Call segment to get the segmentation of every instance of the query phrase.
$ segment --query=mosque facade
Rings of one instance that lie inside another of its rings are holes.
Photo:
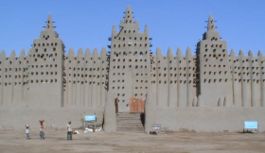
[[[258,121],[260,130],[265,132],[265,122],[264,118],[265,110],[265,58],[260,51],[256,56],[250,50],[247,56],[241,50],[237,56],[233,50],[228,52],[227,43],[220,36],[216,29],[214,18],[210,16],[207,22],[207,29],[202,38],[197,44],[196,50],[186,49],[184,55],[181,49],[177,49],[175,56],[171,48],[165,56],[158,47],[155,52],[151,50],[152,44],[147,25],[141,33],[138,22],[134,18],[132,8],[127,8],[118,30],[113,25],[110,39],[109,51],[104,48],[100,50],[79,49],[76,53],[72,48],[66,53],[64,44],[55,30],[52,19],[48,17],[47,23],[39,37],[33,41],[32,48],[27,52],[22,50],[18,56],[14,50],[9,57],[2,51],[0,57],[0,127],[4,128],[17,127],[16,123],[26,123],[32,120],[45,119],[50,127],[63,127],[68,120],[80,120],[85,114],[94,113],[98,115],[99,122],[104,122],[105,131],[116,131],[117,117],[114,111],[129,113],[145,113],[145,131],[149,132],[153,124],[160,124],[164,130],[171,130],[175,131],[183,129],[202,131],[238,131],[243,128],[243,121],[252,120]],[[73,123],[79,126],[79,122]]]

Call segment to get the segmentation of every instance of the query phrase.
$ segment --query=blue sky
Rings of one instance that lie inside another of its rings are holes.
[[[145,24],[148,25],[151,38],[152,37],[153,51],[159,46],[165,53],[170,46],[175,51],[179,46],[183,51],[189,46],[194,52],[196,43],[200,40],[203,33],[205,31],[206,21],[209,15],[215,16],[217,26],[222,38],[228,42],[228,49],[234,49],[237,53],[240,48],[246,53],[251,49],[255,54],[259,50],[265,52],[265,0],[162,0],[67,0],[0,0],[0,17],[1,21],[0,28],[0,50],[5,50],[8,56],[12,50],[29,49],[34,39],[38,38],[46,19],[49,14],[53,16],[57,26],[56,31],[60,34],[60,38],[64,41],[67,52],[70,47],[76,50],[80,48],[96,48],[100,49],[110,44],[107,38],[111,35],[112,24],[118,26],[123,15],[123,12],[129,4],[133,8],[135,18],[139,21],[142,32]]]

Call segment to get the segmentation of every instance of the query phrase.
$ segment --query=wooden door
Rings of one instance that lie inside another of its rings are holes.
[[[144,112],[144,107],[145,101],[142,99],[140,99],[133,97],[130,99],[129,105],[130,109],[130,112],[136,113],[137,112]]]

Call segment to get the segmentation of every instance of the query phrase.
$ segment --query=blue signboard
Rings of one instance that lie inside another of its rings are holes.
[[[256,121],[244,121],[244,129],[252,129],[253,130],[258,129],[258,122]]]
[[[94,115],[86,115],[84,118],[85,121],[87,122],[91,122],[96,121],[96,115],[92,114]]]

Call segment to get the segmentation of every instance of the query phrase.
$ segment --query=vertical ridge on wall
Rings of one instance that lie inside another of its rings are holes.
[[[11,51],[10,62],[12,62],[11,71],[12,72],[11,77],[10,84],[11,82],[11,86],[10,93],[11,91],[10,96],[10,103],[8,104],[13,105],[14,105],[15,90],[14,92],[15,88],[14,90],[15,86],[15,77],[14,72],[15,74],[16,61],[17,57],[16,59],[16,53],[13,49],[12,53]]]
[[[177,55],[179,56],[179,69],[180,73],[179,90],[179,107],[182,108],[186,106],[187,100],[187,92],[186,94],[187,88],[186,82],[187,76],[186,76],[187,74],[187,69],[186,65],[187,63],[187,59],[182,57],[182,55],[181,54]]]
[[[3,102],[5,106],[9,106],[11,103],[11,92],[12,86],[11,88],[12,84],[11,85],[12,75],[13,77],[12,72],[13,71],[12,68],[13,67],[12,58],[10,57],[6,57],[5,63],[4,66],[5,73],[4,80],[4,87],[5,85],[3,96],[4,94],[4,97]]]
[[[177,61],[177,102],[176,100],[177,109],[180,105],[181,97],[181,92],[182,94],[180,86],[181,76],[181,68],[182,56],[182,52],[180,48],[178,48],[177,51],[176,59]]]
[[[250,91],[250,107],[253,107],[255,103],[254,100],[254,96],[258,93],[254,93],[255,91],[255,82],[253,74],[254,70],[253,71],[254,65],[254,63],[253,54],[251,50],[248,52],[249,64],[249,69],[248,67],[249,71],[248,70],[247,75],[249,75]]]
[[[174,88],[173,79],[172,75],[173,77],[172,68],[173,70],[173,65],[174,57],[172,51],[172,50],[170,47],[167,52],[167,77],[168,89],[167,87],[168,92],[166,93],[168,93],[167,98],[168,96],[167,103],[167,107],[171,107],[171,105],[174,99],[173,100],[174,96],[173,90]]]
[[[260,82],[261,88],[260,87],[261,94],[261,98],[260,96],[261,100],[261,104],[260,104],[263,108],[265,104],[265,59],[262,53],[259,51],[258,57],[259,55],[260,68],[261,66],[260,71]]]
[[[260,88],[261,90],[260,81],[260,69],[261,69],[258,59],[258,55],[257,57],[253,57],[252,55],[252,61],[250,62],[254,63],[252,65],[252,74],[251,72],[252,78],[252,89],[253,87],[252,93],[252,97],[253,107],[260,107],[261,101],[260,103],[261,99],[261,93],[262,95]]]
[[[100,96],[101,94],[100,92],[101,88],[100,90],[101,84],[100,80],[101,78],[101,69],[100,71],[101,63],[101,57],[98,52],[97,50],[96,66],[96,70],[97,74],[96,79],[96,90],[97,88],[96,93],[96,107],[94,108],[99,108],[101,99]]]
[[[74,106],[76,101],[75,96],[75,90],[76,86],[75,88],[76,76],[76,57],[74,51],[74,49],[70,49],[69,54],[69,73],[70,71],[69,75],[70,73],[69,79],[70,77],[69,84],[70,89],[69,91],[70,95],[69,96],[69,106]]]
[[[167,106],[168,98],[168,93],[167,70],[167,58],[162,55],[159,49],[157,52],[157,58],[158,68],[157,66],[158,72],[158,94],[159,92],[158,99],[159,104],[158,102],[159,107],[164,108],[168,107]]]
[[[5,97],[6,84],[7,85],[5,77],[7,74],[5,73],[4,72],[6,68],[7,57],[6,56],[4,51],[2,51],[2,56],[1,54],[2,58],[2,65],[1,63],[2,69],[2,90],[1,95],[2,93],[1,101],[2,99],[2,104],[4,107],[5,104],[6,95]]]
[[[154,88],[155,90],[156,91],[158,87],[158,71],[157,67],[158,67],[157,63],[157,59],[156,55],[152,55],[154,56],[151,56],[151,77],[152,79],[151,84],[149,88],[150,89]],[[158,106],[158,94],[154,94],[153,96],[155,96],[151,102],[154,103],[154,106]],[[158,47],[156,50],[156,54],[158,49],[159,51],[159,49]],[[147,95],[150,96],[152,95]],[[149,100],[150,102],[150,99]]]
[[[189,85],[191,82],[189,83],[190,78],[189,80],[189,78],[191,74],[190,73],[190,67],[191,69],[190,65],[191,61],[191,57],[190,48],[187,48],[186,51],[186,57],[185,55],[186,63],[186,80],[185,78],[186,84],[186,98],[185,107],[188,107],[190,103],[190,94],[191,88],[190,90]]]
[[[107,55],[106,48],[102,48],[101,55],[101,78],[100,76],[101,80],[100,81],[101,85],[100,90],[101,88],[100,94],[101,92],[100,96],[101,100],[100,101],[100,107],[102,107],[102,109],[105,105],[105,99],[106,101],[105,97],[107,96],[106,91],[107,87],[107,83],[108,77],[107,79],[108,73],[108,69],[107,71],[108,65],[108,59]]]
[[[0,53],[0,106],[3,106],[4,102],[4,73],[3,73],[4,71],[5,57],[6,59],[5,54],[5,53],[6,52],[2,51]]]
[[[79,50],[78,48],[77,59],[76,57],[77,62],[76,69],[76,74],[77,72],[76,76],[77,80],[76,78],[76,106],[80,106],[78,107],[82,106],[82,100],[83,94],[82,85],[83,87],[82,83],[83,84],[82,78],[83,74],[82,76],[83,64],[83,52],[81,48]]]
[[[232,103],[235,107],[236,103],[236,99],[237,101],[236,97],[237,93],[235,92],[239,91],[237,89],[236,74],[237,76],[236,70],[235,59],[235,55],[234,50],[231,50],[229,57],[229,61],[231,72],[232,88],[232,93],[233,91],[232,98]]]
[[[91,94],[90,87],[90,77],[89,79],[90,75],[90,70],[91,62],[90,57],[91,59],[90,54],[90,50],[87,48],[85,52],[85,77],[86,81],[85,79],[84,92],[85,90],[84,99],[84,107],[89,107],[91,102],[90,101]]]
[[[20,94],[17,101],[21,104],[25,101],[25,86],[24,82],[26,81],[27,72],[26,68],[27,70],[26,55],[24,50],[23,48],[20,52],[19,59],[18,65],[19,63],[18,69],[20,70],[18,76],[19,88]]]
[[[93,68],[95,71],[93,71],[93,77],[94,75],[93,79],[93,83],[92,98],[92,108],[96,108],[97,107],[98,97],[97,93],[98,93],[97,81],[97,77],[98,73],[96,70],[97,68],[98,53],[97,49],[94,49],[93,52],[93,67],[95,68]]]
[[[160,64],[158,62],[158,56],[161,56],[161,52],[160,48],[157,48],[156,51],[156,56],[154,57],[155,63],[155,70],[156,82],[155,80],[156,86],[156,91],[159,91],[158,90],[159,84],[158,84],[160,77],[159,76],[159,72],[160,70],[158,68]],[[159,96],[158,92],[157,92],[156,97],[156,106],[159,106]]]
[[[241,100],[242,98],[241,105],[243,107],[245,107],[246,103],[246,94],[247,94],[245,89],[244,89],[246,85],[245,84],[243,80],[244,80],[243,73],[244,69],[243,71],[243,65],[244,67],[243,63],[244,59],[244,55],[242,50],[240,50],[239,53],[239,71],[240,69],[239,74],[239,81],[241,85]]]
[[[251,95],[251,80],[250,71],[252,70],[250,70],[252,66],[250,65],[252,65],[250,56],[246,56],[245,59],[246,60],[242,62],[244,63],[243,66],[243,81],[245,85],[243,88],[244,88],[246,96],[245,102],[246,106],[245,104],[246,107],[251,107],[252,100]]]
[[[187,67],[187,92],[186,90],[187,95],[187,99],[186,106],[189,107],[192,105],[192,102],[194,95],[195,97],[194,93],[195,91],[193,89],[193,82],[194,78],[193,77],[195,69],[194,61],[192,56],[191,49],[189,48],[187,48],[186,55],[187,64],[186,69]]]

